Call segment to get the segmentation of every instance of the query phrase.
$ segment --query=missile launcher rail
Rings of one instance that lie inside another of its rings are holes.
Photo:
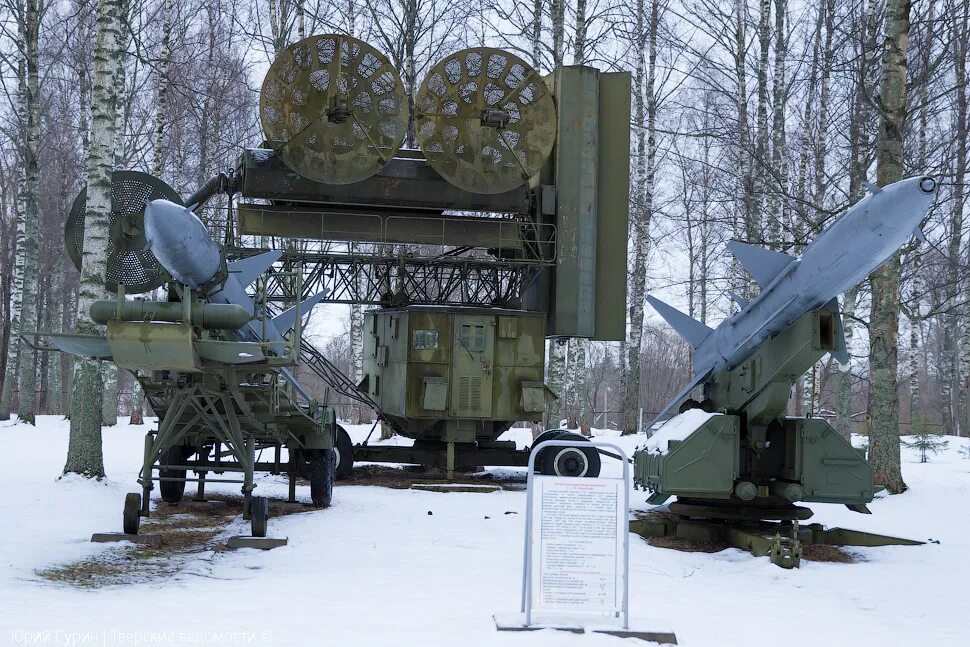
[[[630,524],[631,531],[646,537],[670,537],[694,543],[722,543],[768,557],[779,567],[798,567],[804,546],[814,544],[845,546],[917,545],[922,542],[842,529],[824,530],[819,523],[800,528],[799,522],[810,518],[813,511],[797,502],[839,503],[856,512],[869,513],[867,506],[878,490],[864,452],[855,449],[823,419],[784,416],[794,382],[826,354],[836,351],[843,334],[840,313],[826,309],[809,312],[778,336],[762,344],[746,361],[729,371],[714,374],[706,384],[704,401],[688,400],[681,408],[689,433],[671,433],[668,441],[661,426],[654,441],[634,454],[634,487],[649,492],[648,503],[659,506],[675,495],[678,500],[668,506],[671,515],[646,515]]]

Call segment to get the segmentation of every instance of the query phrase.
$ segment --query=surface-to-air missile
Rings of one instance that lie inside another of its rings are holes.
[[[890,185],[869,194],[842,215],[807,247],[799,258],[736,241],[728,242],[728,248],[759,284],[762,292],[750,302],[731,294],[740,310],[713,330],[650,295],[648,302],[693,348],[694,379],[657,415],[658,420],[712,374],[733,369],[750,356],[765,341],[785,330],[807,312],[823,307],[838,313],[837,298],[883,264],[912,236],[922,237],[919,226],[935,196],[937,183],[930,177],[914,177]],[[843,338],[839,338],[834,357],[841,362],[848,360]]]
[[[274,250],[227,262],[223,251],[192,209],[175,202],[175,194],[158,179],[128,171],[117,173],[113,181],[111,244],[107,276],[119,276],[117,286],[136,284],[141,293],[165,284],[167,301],[128,299],[122,286],[116,299],[94,302],[89,314],[94,321],[107,327],[104,336],[43,334],[59,350],[115,362],[134,373],[160,423],[157,431],[147,433],[141,475],[142,494],[131,493],[125,501],[124,533],[137,534],[140,518],[149,514],[149,494],[157,480],[163,501],[174,503],[182,500],[186,480],[198,480],[198,499],[203,497],[207,473],[240,473],[245,513],[251,520],[253,537],[265,536],[268,511],[266,498],[253,496],[255,471],[281,472],[281,449],[288,448],[291,501],[295,499],[295,481],[298,474],[309,477],[313,504],[326,507],[331,500],[335,466],[336,421],[332,408],[316,401],[299,382],[292,371],[300,355],[301,318],[327,294],[323,291],[272,316],[259,296],[261,279],[282,254]],[[83,203],[80,195],[66,227],[69,246],[83,224]],[[275,450],[274,462],[257,462],[256,453],[265,449]],[[293,273],[278,280],[291,280],[293,293],[300,294],[301,277]],[[188,470],[197,473],[198,479],[186,479]]]
[[[664,424],[635,456],[635,484],[651,492],[648,502],[658,505],[677,495],[669,510],[692,521],[636,525],[641,531],[703,541],[721,540],[766,555],[781,566],[797,566],[803,543],[852,543],[875,546],[900,541],[865,533],[825,531],[817,523],[800,531],[797,522],[811,517],[812,511],[795,502],[841,503],[858,512],[865,512],[876,491],[872,470],[863,455],[821,418],[784,416],[794,383],[828,352],[839,362],[849,361],[837,298],[887,261],[912,236],[923,239],[919,226],[936,195],[937,181],[928,177],[913,177],[876,189],[849,209],[811,243],[799,258],[737,242],[727,246],[760,286],[762,292],[750,302],[731,294],[740,309],[714,330],[650,296],[648,301],[693,348],[694,378],[662,411],[658,419],[703,384],[703,401],[687,400],[678,416]],[[783,520],[784,527],[763,526],[767,520]]]
[[[196,291],[210,285],[217,277],[222,279],[205,295],[206,303],[236,306],[254,316],[255,307],[246,290],[282,256],[282,252],[276,250],[228,262],[226,276],[220,277],[223,260],[219,247],[203,224],[191,209],[164,199],[151,201],[146,207],[144,219],[148,248],[166,271],[179,282]],[[279,348],[284,344],[283,332],[288,332],[295,324],[299,313],[306,314],[326,296],[326,291],[322,291],[275,316],[259,321],[253,316],[235,330],[240,340],[252,342],[279,342]],[[289,370],[281,368],[281,374],[307,403],[311,398]]]

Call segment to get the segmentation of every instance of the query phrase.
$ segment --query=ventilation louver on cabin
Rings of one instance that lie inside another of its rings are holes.
[[[483,378],[479,376],[459,376],[459,401],[458,408],[461,410],[481,410]]]

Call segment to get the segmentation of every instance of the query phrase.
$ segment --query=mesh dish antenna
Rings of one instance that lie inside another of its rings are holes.
[[[176,191],[162,180],[142,172],[120,170],[112,173],[111,204],[105,285],[108,292],[115,292],[121,284],[127,293],[141,293],[150,291],[162,285],[168,277],[167,272],[161,267],[153,254],[148,250],[144,230],[144,214],[147,203],[156,199],[165,199],[180,205],[182,200]],[[80,271],[85,223],[86,187],[79,194],[74,201],[65,225],[65,243],[68,254],[76,268]]]
[[[449,183],[470,192],[488,194],[500,193],[517,188],[537,174],[551,153],[556,138],[557,114],[551,92],[536,70],[514,55],[498,49],[480,47],[463,50],[444,58],[427,73],[416,99],[416,135],[427,161]]]
[[[287,47],[272,64],[264,80],[260,96],[260,119],[267,142],[286,165],[304,177],[324,183],[340,185],[361,181],[377,173],[392,159],[402,143],[408,124],[408,111],[406,97],[400,77],[387,58],[367,43],[346,35],[324,34],[309,37]]]

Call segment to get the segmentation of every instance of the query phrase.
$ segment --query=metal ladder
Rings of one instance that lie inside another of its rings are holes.
[[[379,405],[364,392],[359,390],[354,382],[325,357],[320,351],[310,344],[303,343],[300,348],[301,362],[327,384],[337,393],[372,408],[379,416],[381,412]]]

